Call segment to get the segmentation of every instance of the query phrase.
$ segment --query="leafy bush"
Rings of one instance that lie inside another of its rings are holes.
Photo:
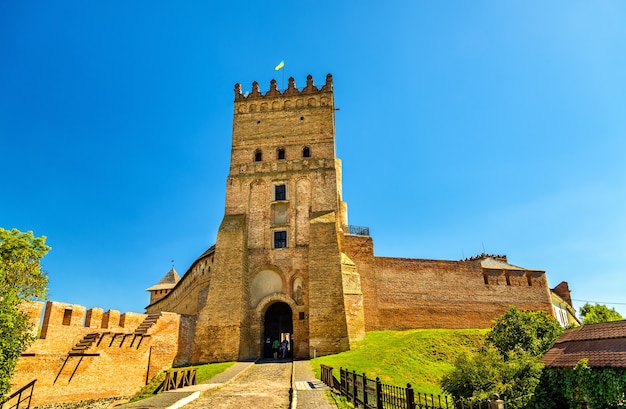
[[[498,349],[506,359],[511,351],[516,351],[521,350],[530,354],[535,357],[541,357],[552,347],[557,337],[561,334],[563,330],[559,324],[553,317],[542,311],[519,311],[515,306],[511,306],[505,313],[495,319],[495,324],[489,332],[487,336],[487,344],[491,345]]]
[[[587,360],[583,359],[573,368],[549,368],[545,369],[532,401],[528,406],[528,409],[556,409],[574,407],[581,407],[584,402],[591,409],[611,409],[624,408],[626,404],[626,370],[621,368],[590,368],[587,364]]]
[[[528,311],[519,311],[514,305],[501,316],[496,318],[494,327],[487,334],[485,345],[479,352],[460,356],[455,363],[454,369],[442,377],[441,386],[445,392],[455,397],[488,399],[493,393],[498,393],[506,402],[507,409],[524,408],[531,400],[541,377],[543,365],[539,358],[551,347],[562,330],[557,321],[544,312]]]
[[[444,375],[441,382],[442,388],[449,394],[455,397],[489,399],[493,393],[498,393],[506,402],[506,408],[511,409],[524,408],[531,398],[536,386],[539,382],[543,365],[538,358],[524,351],[510,352],[509,357],[505,360],[503,355],[495,348],[489,346],[474,354],[464,354],[457,360],[454,370]]]

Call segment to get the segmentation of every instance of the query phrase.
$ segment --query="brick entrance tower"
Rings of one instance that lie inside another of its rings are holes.
[[[230,172],[227,178],[225,214],[217,235],[216,244],[205,251],[176,283],[162,294],[159,285],[168,280],[167,275],[157,286],[150,287],[151,301],[146,312],[175,312],[182,315],[179,349],[180,361],[195,363],[254,358],[271,355],[272,341],[287,339],[294,358],[342,352],[365,336],[365,331],[422,328],[486,328],[511,305],[524,309],[552,312],[551,298],[545,271],[511,265],[505,256],[483,254],[463,261],[376,257],[369,229],[347,226],[347,206],[342,199],[341,163],[335,152],[334,99],[332,77],[328,74],[324,85],[318,89],[309,75],[305,88],[298,89],[291,77],[284,92],[272,81],[267,92],[262,94],[256,81],[250,93],[244,94],[239,83],[235,87],[235,95]]]
[[[286,331],[291,340],[292,353],[296,358],[340,352],[348,349],[350,342],[364,337],[363,303],[359,278],[354,265],[341,251],[343,236],[342,227],[347,225],[347,207],[341,198],[341,163],[335,154],[334,94],[331,74],[321,88],[316,87],[310,74],[305,88],[298,90],[293,77],[289,79],[287,89],[281,92],[273,79],[265,95],[260,92],[258,83],[254,82],[250,94],[243,94],[240,84],[235,85],[234,113],[230,170],[227,181],[225,214],[218,233],[206,299],[199,300],[196,326],[190,353],[191,363],[262,357],[265,338],[277,336],[268,332],[272,324],[266,321],[266,312],[272,304],[283,303],[291,310],[292,324]]]

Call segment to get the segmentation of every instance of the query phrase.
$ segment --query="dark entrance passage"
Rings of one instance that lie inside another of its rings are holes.
[[[288,304],[282,302],[278,302],[271,305],[266,311],[264,321],[264,345],[263,358],[269,358],[273,357],[273,352],[272,347],[275,340],[281,343],[287,340],[287,356],[291,356],[292,346],[293,323],[292,318],[292,311]],[[269,338],[269,345],[267,341]]]

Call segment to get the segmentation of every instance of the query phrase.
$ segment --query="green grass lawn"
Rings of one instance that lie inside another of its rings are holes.
[[[359,342],[349,351],[338,354],[321,357],[311,360],[316,376],[320,377],[320,363],[334,368],[333,375],[339,380],[339,368],[354,370],[359,374],[365,373],[369,379],[380,378],[383,383],[399,386],[405,386],[410,382],[416,392],[432,394],[443,394],[438,382],[443,374],[452,369],[456,357],[463,352],[475,352],[481,345],[488,329],[467,329],[461,330],[430,329],[424,330],[390,331],[376,331],[367,333],[365,340]]]
[[[225,362],[219,363],[208,364],[197,366],[196,379],[196,384],[204,383],[214,376],[224,371],[229,368],[235,364],[235,362]]]

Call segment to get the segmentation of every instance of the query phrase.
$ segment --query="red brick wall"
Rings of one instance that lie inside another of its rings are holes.
[[[519,274],[511,274],[510,286],[504,277],[496,283],[485,284],[484,274],[479,261],[456,261],[404,259],[376,257],[376,270],[380,327],[388,329],[431,328],[478,328],[491,326],[493,318],[501,314],[512,304],[521,309],[541,310],[551,313],[549,291],[544,273],[536,272],[532,278],[530,287],[526,278],[520,279]]]
[[[542,310],[552,314],[549,290],[545,273],[541,271],[507,271],[482,269],[480,259],[459,261],[374,257],[372,237],[347,235],[343,243],[343,251],[357,264],[357,271],[360,275],[364,302],[366,330],[429,328],[479,328],[491,326],[492,320],[514,304],[521,309]]]

